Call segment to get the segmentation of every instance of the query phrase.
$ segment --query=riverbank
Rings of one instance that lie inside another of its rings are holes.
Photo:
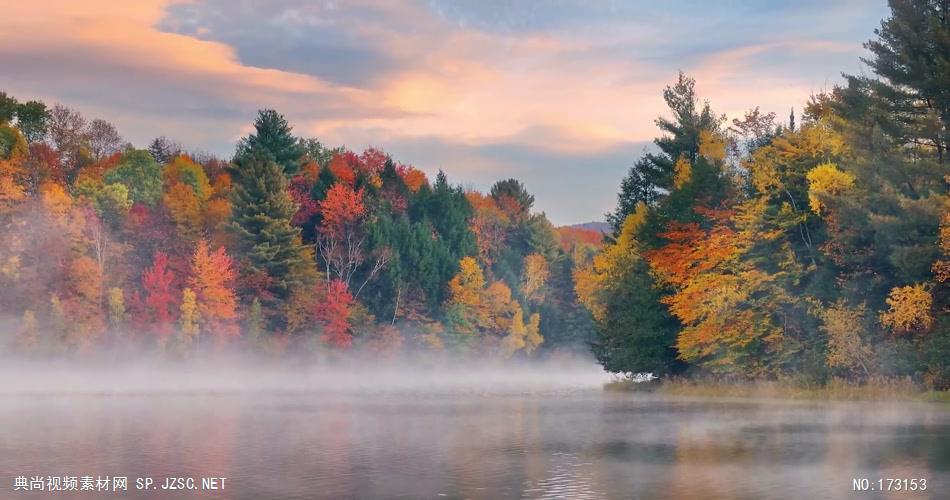
[[[950,391],[936,391],[923,388],[908,378],[887,379],[877,379],[864,383],[857,383],[841,379],[833,379],[824,385],[804,385],[782,381],[739,382],[674,378],[638,383],[623,377],[604,384],[604,390],[626,392],[647,392],[665,395],[708,398],[761,398],[770,399],[897,401],[916,401],[945,403],[950,404]]]

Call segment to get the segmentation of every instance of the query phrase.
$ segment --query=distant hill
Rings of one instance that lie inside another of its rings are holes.
[[[612,230],[611,226],[608,223],[599,221],[592,221],[590,222],[582,223],[565,226],[566,227],[581,229],[591,230],[606,234],[610,233]]]

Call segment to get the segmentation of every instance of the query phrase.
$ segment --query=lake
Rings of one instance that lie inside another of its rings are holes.
[[[48,381],[35,386],[23,375],[0,396],[0,493],[3,498],[209,498],[232,499],[393,498],[941,498],[950,484],[950,408],[936,404],[689,399],[601,391],[601,374],[575,375],[571,370],[509,373],[502,369],[479,372],[429,370],[406,377],[394,372],[373,377],[318,373],[295,377],[292,371],[257,377],[251,371],[222,377],[202,385],[190,372],[132,373],[121,377],[37,376]],[[53,475],[66,485],[73,478],[126,477],[128,491],[14,491],[16,478]],[[854,492],[855,482],[877,489],[879,479],[926,479],[926,490],[891,492]],[[201,489],[203,480],[223,477],[223,489]],[[198,489],[162,490],[169,477],[172,485]],[[92,378],[114,382],[96,386]]]

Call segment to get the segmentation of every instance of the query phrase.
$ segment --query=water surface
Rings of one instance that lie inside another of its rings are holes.
[[[571,385],[567,374],[531,379],[520,388],[516,378],[505,386],[503,373],[483,374],[460,384],[434,374],[401,384],[390,374],[392,384],[313,386],[307,379],[288,380],[283,390],[233,382],[219,390],[201,386],[175,391],[176,379],[170,376],[163,390],[51,391],[27,390],[0,392],[0,498],[41,498],[50,493],[12,492],[15,475],[129,476],[129,492],[122,494],[59,492],[55,498],[187,498],[195,496],[226,499],[415,498],[942,498],[950,481],[950,412],[945,406],[901,403],[829,403],[746,400],[713,401],[603,392],[591,381]],[[134,477],[228,477],[221,491],[179,492],[134,490]],[[925,478],[928,486],[925,492],[852,492],[853,478]]]

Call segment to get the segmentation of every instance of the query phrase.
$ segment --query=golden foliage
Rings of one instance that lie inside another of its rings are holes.
[[[527,332],[523,320],[523,312],[519,307],[513,317],[508,334],[503,338],[502,345],[503,354],[506,358],[510,357],[517,351],[526,347],[525,338]]]
[[[676,162],[674,165],[674,186],[676,189],[680,189],[690,182],[692,178],[692,166],[688,159],[681,157]]]
[[[603,292],[615,284],[620,283],[625,273],[629,271],[640,258],[639,253],[639,247],[636,240],[636,234],[646,221],[649,209],[646,205],[641,203],[634,212],[628,215],[621,227],[621,231],[616,241],[612,244],[605,245],[602,252],[594,257],[593,261],[588,265],[578,267],[573,274],[575,285],[575,293],[581,303],[589,310],[596,321],[603,321],[606,317],[606,305],[602,298]]]
[[[880,314],[881,323],[885,326],[890,328],[897,334],[928,331],[933,326],[933,318],[932,314],[933,298],[923,283],[911,286],[897,287],[892,289],[886,301],[889,309]]]
[[[699,154],[713,162],[719,162],[725,159],[726,155],[726,139],[722,135],[707,129],[700,130],[699,143]]]
[[[526,344],[526,352],[530,354],[543,343],[544,339],[540,332],[540,313],[533,313],[529,318],[526,328],[525,342]]]
[[[181,349],[186,349],[192,346],[199,334],[199,321],[200,313],[198,312],[197,297],[195,292],[190,288],[184,288],[182,295],[182,301],[180,306],[179,331],[179,344]]]
[[[856,308],[850,308],[844,299],[839,299],[836,303],[819,311],[818,315],[822,321],[821,330],[827,337],[828,347],[826,361],[829,367],[853,370],[860,367],[866,376],[870,374],[867,366],[872,354],[871,346],[862,341],[859,330],[865,323],[866,308],[863,304]]]
[[[943,256],[950,259],[950,205],[947,205],[941,220],[939,232],[939,247]],[[950,280],[950,261],[943,259],[939,259],[933,265],[932,270],[935,276],[936,281],[943,283]]]
[[[836,165],[829,163],[824,163],[817,166],[808,172],[806,176],[809,188],[808,192],[809,206],[814,213],[820,215],[825,208],[822,198],[832,196],[837,196],[853,189],[855,180],[854,176],[838,169]]]
[[[544,294],[544,288],[550,273],[547,260],[540,254],[534,253],[526,256],[524,260],[524,270],[522,282],[522,292],[527,299],[534,302],[539,302],[543,300]]]
[[[107,303],[109,315],[109,324],[114,328],[119,328],[124,323],[126,315],[126,309],[123,290],[117,287],[111,287],[107,293]]]

